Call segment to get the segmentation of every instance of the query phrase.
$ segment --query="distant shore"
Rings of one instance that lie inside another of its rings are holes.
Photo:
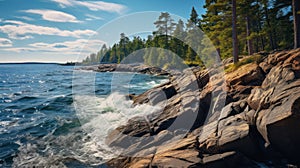
[[[71,66],[80,65],[80,63],[74,62],[61,63],[49,62],[8,62],[6,63],[0,63],[0,65],[5,65],[20,64],[47,64],[47,65],[51,64],[65,66]]]
[[[100,65],[83,66],[76,69],[81,70],[85,70],[97,72],[115,72],[113,71],[122,72],[133,72],[145,74],[161,76],[162,75],[170,75],[170,73],[160,68],[156,67],[154,67],[142,64],[98,64]]]
[[[0,63],[0,65],[4,65],[17,64],[60,64],[58,63],[44,62],[9,62],[5,63]]]

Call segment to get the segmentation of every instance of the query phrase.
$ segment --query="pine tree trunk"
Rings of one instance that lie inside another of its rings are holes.
[[[258,29],[257,33],[261,33],[259,32],[262,31],[261,18],[262,18],[260,14],[260,11],[257,11],[258,24],[257,22]],[[265,45],[264,38],[261,34],[259,37],[260,38],[261,46],[261,51],[264,51],[265,49]],[[257,0],[256,3],[259,4],[260,2],[260,0]]]
[[[255,51],[258,52],[259,50],[259,38],[257,36],[256,38]]]
[[[299,48],[300,46],[300,13],[299,15],[300,9],[300,1],[298,0],[293,0],[292,7],[293,5],[293,9],[294,23],[294,48]]]
[[[249,16],[246,16],[246,23],[247,37],[247,43],[248,53],[249,55],[253,55],[253,50],[252,39],[250,39],[251,32],[250,28],[251,29],[250,23],[250,19]]]
[[[272,25],[271,27],[269,16],[267,4],[264,4],[265,16],[268,28],[270,29],[266,31],[268,31],[270,43],[272,50],[276,49],[275,48],[273,37]]]
[[[232,30],[233,46],[233,59],[234,63],[237,63],[238,61],[238,43],[236,23],[237,23],[236,8],[236,0],[232,0]]]

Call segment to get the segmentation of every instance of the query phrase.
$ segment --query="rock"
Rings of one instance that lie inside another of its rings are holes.
[[[116,71],[121,72],[132,72],[145,74],[156,75],[170,75],[167,71],[163,70],[160,68],[149,66],[141,64],[98,64],[100,65],[84,66],[83,66],[77,69],[84,70],[89,70],[97,72],[112,72]]]
[[[226,104],[233,102],[239,101],[247,98],[251,92],[254,87],[255,89],[255,86],[251,86],[237,85],[233,85],[235,86],[230,86],[230,87],[228,86],[229,90],[228,88],[227,93]]]
[[[254,129],[248,124],[244,114],[241,114],[233,116],[227,118],[216,121],[204,126],[200,133],[199,140],[199,148],[205,153],[213,153],[213,154],[222,152],[233,151],[238,151],[244,154],[253,158],[258,157],[260,152],[259,147],[255,140],[252,137],[257,134],[256,130]]]
[[[228,151],[232,150],[241,152],[242,153],[247,156],[249,156],[252,158],[259,158],[261,153],[259,147],[257,143],[258,136],[256,140],[252,138],[256,136],[257,133],[256,130],[251,127],[247,122],[244,117],[244,115],[236,115],[220,121],[219,125],[218,126],[218,145],[221,151]]]
[[[286,87],[276,88],[273,94],[268,97],[270,104],[270,108],[259,111],[256,123],[258,129],[261,134],[264,138],[266,142],[285,156],[294,161],[300,164],[298,156],[300,155],[300,143],[299,145],[300,137],[300,133],[298,129],[298,126],[300,118],[299,112],[300,108],[300,92],[299,88],[300,86],[300,81],[297,81],[297,83],[293,83]]]
[[[299,129],[300,115],[300,49],[290,51],[274,52],[265,57],[259,65],[252,63],[242,66],[235,71],[225,75],[216,73],[216,70],[202,70],[198,67],[186,69],[180,74],[171,77],[170,81],[147,91],[140,95],[131,96],[134,102],[134,106],[145,103],[162,107],[151,114],[129,120],[127,124],[119,127],[108,135],[107,141],[110,146],[122,148],[123,154],[119,157],[108,161],[108,165],[116,167],[237,167],[258,167],[262,165],[283,167],[287,165],[300,165],[300,133]],[[152,71],[146,68],[145,72]],[[136,137],[131,139],[127,136]]]
[[[292,70],[294,71],[297,77],[298,78],[299,78],[300,64],[300,49],[297,49],[291,52],[291,56],[286,60],[284,61],[284,65],[282,66],[286,67],[290,65],[291,65]]]
[[[174,86],[169,82],[162,84],[140,95],[134,97],[134,105],[147,103],[154,106],[155,105],[162,101],[166,100],[177,94],[177,91],[176,91]]]
[[[260,85],[264,78],[264,74],[261,68],[256,64],[252,63],[253,64],[248,64],[244,65],[237,70],[231,73],[226,75],[227,80],[230,84],[231,85],[238,85],[236,84],[243,85],[252,85],[256,86]]]
[[[245,100],[241,100],[241,101],[231,103],[227,105],[222,109],[221,114],[220,114],[218,119],[219,121],[221,120],[240,113],[244,111],[247,105],[247,102]]]
[[[256,122],[257,128],[265,140],[267,145],[269,145],[287,158],[299,164],[300,162],[297,157],[300,153],[300,145],[297,143],[300,139],[300,134],[296,123],[300,120],[299,116],[300,94],[300,81],[297,75],[298,71],[299,50],[294,51],[281,53],[272,56],[277,59],[273,61],[269,59],[267,63],[273,64],[273,68],[270,71],[263,82],[261,88],[257,88],[253,90],[248,99],[248,103],[251,108],[257,111]]]
[[[151,166],[156,167],[154,166],[161,167],[188,167],[196,164],[200,162],[202,160],[199,156],[199,152],[196,148],[196,142],[197,144],[196,136],[189,136],[189,137],[175,141],[172,142],[166,145],[162,146],[158,148],[156,153],[151,164]]]
[[[195,165],[201,161],[201,158],[198,157],[199,153],[197,150],[185,149],[187,150],[183,150],[171,151],[160,154],[155,155],[155,156],[152,161],[151,164],[152,167],[188,167]]]
[[[121,126],[109,133],[107,137],[106,138],[106,144],[110,146],[119,147],[124,148],[124,149],[137,142],[132,141],[132,137],[137,137],[136,140],[138,140],[138,137],[146,136],[150,136],[151,131],[152,131],[147,120],[143,117],[136,117],[129,120],[127,125]]]
[[[134,168],[138,168],[149,167],[150,163],[151,165],[152,157],[148,157],[146,158],[141,159],[143,160],[134,159],[129,163],[131,164],[125,167]]]
[[[248,103],[251,108],[257,110],[259,108],[261,99],[261,95],[263,94],[263,90],[259,88],[256,88],[252,90],[250,95],[249,96],[247,100]]]
[[[272,65],[267,63],[268,62],[261,62],[259,65],[261,69],[262,69],[265,74],[269,73],[269,72],[273,66]]]
[[[260,167],[260,166],[246,157],[244,156],[240,153],[233,151],[228,151],[230,152],[220,153],[222,154],[209,155],[204,157],[202,163],[197,165],[199,166],[197,167],[210,168],[214,168],[233,167]]]
[[[126,94],[126,99],[131,100],[133,100],[134,99],[136,95],[134,94],[128,94],[127,96]]]
[[[295,79],[295,75],[293,70],[289,67],[277,66],[279,67],[276,67],[272,68],[270,72],[267,76],[265,80],[263,81],[262,86],[263,89],[267,89],[269,88],[276,87],[276,85],[279,85],[291,82],[292,81]]]

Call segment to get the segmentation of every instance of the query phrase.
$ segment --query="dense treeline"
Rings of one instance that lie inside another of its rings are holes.
[[[167,12],[163,12],[155,23],[156,29],[146,40],[139,37],[134,37],[130,39],[123,33],[121,34],[120,41],[111,47],[103,45],[100,51],[96,54],[92,54],[82,62],[87,64],[103,62],[106,63],[120,63],[125,56],[143,48],[149,48],[135,53],[143,56],[141,61],[151,65],[158,65],[162,62],[166,62],[170,65],[177,63],[178,59],[165,60],[165,52],[154,48],[160,48],[168,50],[179,56],[186,64],[193,65],[198,65],[202,63],[203,59],[208,58],[212,51],[217,51],[222,58],[227,58],[233,55],[251,55],[256,52],[289,49],[299,46],[299,7],[300,9],[298,0],[289,1],[283,0],[230,0],[226,1],[220,0],[206,0],[204,6],[206,12],[200,19],[194,7],[186,24],[181,20],[175,22]],[[208,38],[212,41],[213,46],[208,42]],[[204,33],[199,33],[199,27]]]
[[[205,7],[207,11],[201,22],[203,30],[211,39],[223,58],[231,56],[234,48],[232,34],[234,32],[232,27],[233,23],[232,12],[231,8],[234,7],[234,2],[236,3],[236,31],[238,42],[238,48],[239,54],[243,54],[252,55],[254,52],[293,48],[293,22],[291,6],[293,2],[284,0],[243,0],[235,1],[206,0],[206,4]]]
[[[103,45],[99,52],[96,54],[92,54],[83,61],[83,63],[87,64],[103,62],[101,63],[120,63],[123,59],[123,58],[136,51],[139,51],[134,54],[143,55],[143,60],[138,60],[139,62],[142,61],[150,65],[158,65],[163,62],[167,62],[171,65],[176,63],[178,60],[183,61],[183,60],[188,64],[200,65],[201,61],[194,50],[195,48],[199,48],[201,43],[202,35],[201,33],[196,33],[200,31],[199,26],[200,26],[199,17],[195,9],[193,7],[190,18],[186,24],[181,20],[175,22],[171,17],[169,13],[165,12],[161,13],[161,14],[156,22],[154,22],[156,29],[154,32],[145,39],[138,37],[133,37],[133,39],[129,39],[124,33],[121,34],[119,42],[110,47]],[[171,54],[174,58],[170,60],[164,60],[165,58],[166,50],[176,54]],[[193,43],[196,47],[193,49],[190,47]],[[160,50],[156,48],[162,48]],[[177,56],[179,57],[177,60]]]

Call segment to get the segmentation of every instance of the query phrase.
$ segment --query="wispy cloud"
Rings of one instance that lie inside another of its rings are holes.
[[[64,8],[68,6],[72,6],[75,5],[71,2],[73,1],[67,0],[52,0],[52,1],[57,3],[61,6],[60,7]]]
[[[55,22],[71,22],[76,23],[80,22],[76,17],[70,14],[64,12],[52,10],[34,9],[30,9],[28,10],[24,10],[23,12],[35,14],[41,15],[44,20]]]
[[[105,42],[100,40],[93,40],[80,39],[73,41],[69,41],[54,43],[45,43],[43,42],[30,44],[26,47],[14,48],[8,48],[2,49],[6,51],[19,52],[17,53],[24,52],[45,52],[61,54],[61,53],[75,55],[80,53],[84,55],[89,54],[93,52],[97,52],[97,51],[101,45],[105,44]]]
[[[0,38],[0,47],[11,47],[12,45],[12,41],[8,39],[4,38]]]
[[[89,21],[94,20],[105,20],[101,17],[96,16],[88,14],[87,14],[84,16],[88,17],[85,19]]]
[[[19,25],[24,25],[27,23],[21,22],[23,21],[13,20],[4,20],[1,22],[5,23]]]
[[[58,3],[61,7],[74,6],[80,6],[88,8],[89,10],[96,11],[102,11],[119,13],[119,14],[125,11],[128,8],[125,6],[120,4],[107,2],[101,1],[88,1],[70,0],[51,0],[54,2]]]
[[[89,36],[97,34],[95,31],[86,29],[87,30],[72,30],[74,31],[68,30],[62,30],[58,28],[54,27],[39,26],[39,25],[28,24],[20,21],[11,20],[7,20],[3,22],[7,24],[0,26],[0,32],[6,33],[10,39],[24,39],[33,38],[32,34],[33,35],[52,35],[66,37],[71,37],[80,38],[84,36]]]
[[[16,18],[21,19],[28,21],[33,21],[35,19],[25,16],[16,16]]]
[[[35,51],[31,49],[33,48],[25,47],[17,47],[15,48],[5,48],[1,50],[3,51],[7,51],[20,53],[21,52],[27,52],[25,51],[29,52],[27,51],[33,52]]]

